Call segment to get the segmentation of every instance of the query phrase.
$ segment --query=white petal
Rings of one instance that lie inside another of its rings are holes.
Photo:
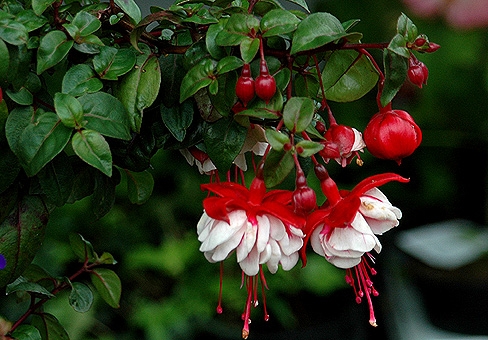
[[[335,266],[344,269],[351,268],[357,265],[361,262],[361,257],[351,258],[344,258],[336,256],[333,256],[326,259]]]
[[[291,254],[296,252],[302,247],[303,243],[303,239],[299,237],[291,235],[293,236],[289,237],[288,235],[279,241],[279,242],[282,252],[286,255],[291,255]]]
[[[297,252],[294,253],[288,256],[282,255],[280,262],[282,266],[283,270],[287,271],[292,269],[297,263],[299,258],[299,256]]]
[[[367,234],[373,234],[372,230],[371,229],[365,219],[363,215],[359,213],[356,213],[354,220],[351,222],[350,226],[358,232],[360,233]],[[339,229],[341,228],[336,228]]]
[[[323,224],[322,226],[315,229],[312,234],[310,238],[310,241],[313,249],[317,254],[325,257],[325,255],[322,243],[323,239],[323,235],[322,237],[320,233],[321,232],[323,228]]]
[[[263,264],[267,262],[268,262],[271,257],[272,253],[271,252],[271,246],[270,244],[266,244],[266,246],[264,250],[259,254],[260,256],[259,264]]]
[[[207,215],[205,211],[204,211],[197,225],[197,232],[199,241],[202,241],[208,237],[208,234],[211,228],[211,225],[215,220],[211,218]]]
[[[253,248],[255,244],[256,240],[256,238],[257,226],[253,226],[250,222],[246,222],[246,226],[243,237],[239,245],[238,244],[236,255],[237,253],[237,262],[241,262],[242,261],[246,258]]]
[[[327,242],[328,247],[338,251],[349,250],[361,252],[366,252],[371,251],[376,244],[375,237],[373,234],[364,234],[359,232],[353,228],[345,227],[347,228],[335,228],[332,232]]]
[[[286,234],[285,226],[284,225],[282,221],[275,217],[270,215],[267,215],[269,219],[270,223],[270,237],[275,240],[281,240]]]
[[[259,271],[259,255],[256,249],[256,247],[254,247],[242,261],[238,261],[241,268],[243,270],[246,275],[251,276],[257,275]]]
[[[179,150],[189,164],[189,165],[193,165],[195,161],[195,159],[192,154],[187,150],[189,149],[181,149]]]
[[[267,216],[265,215],[263,216],[257,216],[258,225],[257,238],[257,250],[258,252],[262,252],[265,248],[268,242],[270,234],[270,222]]]
[[[238,166],[241,170],[246,171],[247,171],[247,164],[245,156],[242,152],[241,154],[237,155],[238,156],[234,159],[233,163]]]
[[[365,218],[373,233],[377,235],[381,235],[386,232],[395,227],[399,225],[399,223],[397,220],[391,221],[383,221],[367,218]]]
[[[207,238],[203,241],[199,251],[207,251],[215,248],[230,239],[235,233],[241,229],[243,225],[247,224],[247,217],[245,212],[241,210],[237,210],[229,213],[230,224],[224,221],[216,221],[213,225]]]
[[[217,262],[219,262],[225,260],[232,251],[238,246],[242,239],[244,232],[244,226],[243,228],[232,236],[229,240],[218,246],[214,249],[212,259]]]
[[[270,258],[266,263],[267,266],[269,271],[274,274],[277,271],[279,262],[281,258],[281,251],[279,246],[277,242],[271,239],[270,240],[269,244],[271,248],[271,254]]]

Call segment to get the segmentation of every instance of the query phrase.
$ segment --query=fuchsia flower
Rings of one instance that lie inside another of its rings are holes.
[[[409,60],[409,66],[407,74],[409,79],[412,83],[420,88],[422,88],[422,86],[427,84],[428,74],[429,74],[428,69],[424,63],[420,61],[416,58],[412,56]]]
[[[351,162],[354,156],[358,156],[358,151],[362,151],[366,146],[363,140],[362,135],[359,131],[351,127],[334,123],[333,122],[324,134],[325,141],[321,143],[325,146],[318,154],[327,162],[331,159],[335,159],[337,163],[344,167]]]
[[[357,302],[360,303],[363,296],[367,298],[370,311],[370,323],[376,327],[376,321],[370,295],[378,295],[369,276],[376,273],[366,261],[365,254],[372,259],[370,252],[374,249],[378,254],[381,250],[381,244],[376,236],[381,234],[398,225],[402,215],[400,210],[392,205],[381,191],[377,187],[391,181],[408,182],[406,178],[390,173],[372,176],[362,181],[351,192],[340,192],[322,165],[316,165],[316,173],[321,182],[322,189],[328,199],[323,207],[313,212],[308,218],[306,228],[306,243],[309,239],[313,249],[318,254],[325,257],[332,264],[340,268],[347,269],[346,281],[354,287]],[[306,263],[305,246],[301,253],[303,262]],[[354,280],[355,275],[357,279],[357,284]]]
[[[197,226],[198,239],[201,243],[200,250],[210,262],[216,262],[223,261],[235,251],[238,262],[244,274],[248,276],[247,289],[249,293],[243,318],[244,322],[243,337],[247,338],[249,333],[250,309],[253,292],[253,277],[259,274],[263,282],[262,264],[266,264],[271,273],[276,273],[279,263],[284,270],[289,270],[295,266],[299,258],[298,251],[302,248],[304,235],[302,231],[305,220],[294,214],[291,207],[292,193],[284,190],[274,190],[267,192],[263,179],[259,177],[254,179],[249,189],[242,185],[230,182],[205,184],[201,186],[203,190],[208,190],[216,195],[205,199],[203,203],[204,212]],[[218,311],[221,312],[220,297]],[[269,318],[265,308],[265,319]]]

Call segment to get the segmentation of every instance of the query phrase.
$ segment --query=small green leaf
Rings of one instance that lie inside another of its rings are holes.
[[[385,80],[383,89],[380,100],[383,107],[390,103],[400,89],[404,83],[407,76],[408,66],[408,60],[399,54],[395,53],[388,49],[384,49],[383,58],[385,76]]]
[[[86,285],[82,283],[78,282],[74,282],[70,284],[72,288],[69,297],[69,302],[70,304],[76,312],[83,313],[89,311],[93,303],[94,297],[92,292],[90,288]]]
[[[211,84],[212,80],[213,70],[215,66],[216,62],[211,59],[205,59],[190,69],[184,77],[181,84],[180,93],[180,103],[181,103],[193,95],[201,89]]]
[[[91,130],[81,130],[74,134],[72,138],[72,146],[75,153],[84,161],[88,164],[99,170],[106,175],[110,177],[112,174],[112,156],[109,145],[103,136],[99,132]]]
[[[65,126],[73,128],[76,127],[80,127],[83,117],[83,108],[80,102],[74,97],[68,94],[61,93],[57,92],[54,99],[54,104],[57,115]]]
[[[56,317],[51,314],[45,313],[35,313],[32,318],[32,325],[36,327],[39,331],[42,336],[42,339],[57,340],[69,340],[69,336],[63,326],[59,322]]]
[[[267,37],[276,36],[292,32],[296,29],[300,21],[294,14],[286,10],[282,9],[275,9],[268,12],[262,19],[260,24],[261,30],[263,33],[263,37]]]
[[[22,45],[27,43],[28,37],[28,31],[25,26],[15,19],[5,18],[0,20],[0,38],[6,42],[13,45]]]
[[[142,14],[141,16],[141,11],[137,4],[134,0],[114,0],[115,4],[121,8],[134,22],[136,24],[140,22],[141,20]]]
[[[30,32],[36,30],[41,27],[45,24],[47,23],[47,19],[43,16],[40,16],[36,15],[34,11],[29,9],[25,9],[27,10],[23,10],[16,15],[16,21],[24,25],[26,29]],[[34,4],[35,1],[31,2]]]
[[[14,92],[8,89],[5,91],[9,98],[13,100],[16,103],[20,105],[31,105],[33,102],[33,96],[31,92],[26,88],[25,87],[21,87],[17,92]]]
[[[123,75],[130,71],[134,66],[136,62],[136,56],[132,49],[124,48],[119,49],[109,46],[100,46],[100,53],[94,56],[93,61],[93,65],[95,70],[102,79],[111,80],[117,80],[119,76]]]
[[[303,8],[306,12],[310,12],[310,11],[307,4],[305,0],[286,0],[289,2],[297,5]]]
[[[324,145],[318,142],[316,142],[308,140],[302,140],[296,144],[296,150],[301,150],[298,154],[302,157],[309,157],[320,151],[324,148]]]
[[[41,335],[38,329],[31,325],[23,324],[18,327],[12,332],[12,337],[17,340],[41,340]]]
[[[314,103],[312,99],[305,97],[291,97],[285,105],[283,112],[284,123],[287,128],[295,133],[299,133],[305,130],[310,124],[313,118],[314,112]]]
[[[127,182],[128,196],[131,203],[136,204],[142,204],[146,202],[150,197],[152,193],[154,185],[154,179],[151,173],[147,171],[139,172],[134,172],[124,169],[127,177]]]
[[[231,16],[226,23],[222,31],[219,32],[216,38],[217,45],[224,46],[233,46],[241,44],[241,42],[248,39],[253,31],[258,32],[260,23],[257,18],[250,14],[236,13]]]
[[[64,76],[62,82],[62,92],[76,97],[82,95],[86,93],[92,93],[97,92],[102,89],[103,83],[98,79],[93,71],[89,65],[83,64],[75,65],[68,70]]]
[[[247,129],[236,122],[232,117],[227,118],[223,118],[211,124],[209,124],[204,134],[204,141],[208,155],[214,164],[220,171],[225,172],[230,169],[233,162],[241,150],[246,138],[247,133]]]
[[[295,166],[295,165],[292,153],[290,151],[286,152],[284,150],[278,151],[271,149],[267,156],[266,161],[264,167],[264,178],[266,187],[270,188],[275,186],[281,183],[285,179]]]
[[[320,13],[313,13],[299,23],[297,28],[293,35],[291,53],[292,54],[317,48],[349,35],[345,30],[339,20],[329,13],[322,12]]]
[[[70,234],[69,237],[70,245],[72,250],[78,259],[82,262],[88,261],[89,263],[93,263],[98,260],[98,256],[94,250],[92,244],[81,235],[76,233],[77,234]]]
[[[55,296],[42,286],[34,282],[30,282],[22,276],[19,276],[15,281],[10,284],[6,285],[6,294],[8,295],[17,292],[26,292],[35,294],[37,297],[46,298],[51,298]]]
[[[91,281],[97,290],[100,295],[104,300],[107,304],[114,308],[119,308],[119,303],[121,295],[121,283],[120,279],[114,271],[104,268],[96,268],[90,273]]]
[[[240,50],[241,56],[244,61],[244,62],[249,63],[253,60],[257,53],[259,49],[260,43],[258,38],[250,39],[252,38],[248,38],[243,40],[240,44]]]
[[[404,36],[400,34],[396,34],[392,39],[388,45],[388,49],[396,54],[405,58],[409,58],[410,54],[409,49],[405,46],[407,45],[407,41]]]
[[[220,46],[216,43],[216,38],[219,33],[224,29],[227,19],[223,18],[216,24],[209,25],[206,36],[205,37],[205,41],[206,47],[212,58],[219,60],[227,55],[226,49],[224,47]]]
[[[75,41],[71,40],[68,40],[65,33],[59,30],[54,30],[56,31],[51,31],[41,38],[39,48],[37,54],[37,73],[38,75],[42,73],[46,70],[56,65],[66,56],[73,45]]]
[[[85,11],[79,11],[72,20],[70,24],[65,24],[63,25],[75,41],[79,37],[86,37],[97,31],[101,26],[101,22],[96,17],[89,13]]]
[[[41,15],[47,8],[53,4],[56,0],[32,0],[32,8],[36,15]]]
[[[216,70],[216,74],[220,75],[237,69],[243,66],[243,62],[241,59],[234,56],[228,56],[223,58],[217,63]]]
[[[397,33],[401,35],[409,42],[413,42],[416,38],[418,35],[418,30],[415,24],[403,13],[402,13],[398,19],[397,24]]]
[[[283,150],[283,148],[284,144],[289,143],[290,143],[290,139],[289,136],[281,132],[277,131],[273,129],[266,129],[266,138],[269,143],[274,150],[279,151]]]
[[[87,94],[79,98],[79,102],[81,103],[83,112],[83,120],[86,122],[84,126],[88,129],[94,130],[105,136],[127,140],[131,139],[129,115],[121,102],[113,96],[104,92],[95,92],[97,93]]]
[[[181,105],[168,108],[162,104],[160,110],[162,119],[165,125],[171,133],[179,142],[183,141],[186,135],[186,131],[192,123],[194,114],[193,103],[188,100],[182,103]]]
[[[117,262],[111,254],[107,252],[103,252],[98,261],[96,261],[100,264],[104,264],[115,265]]]

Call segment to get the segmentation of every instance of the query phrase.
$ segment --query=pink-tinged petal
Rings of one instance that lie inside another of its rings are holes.
[[[282,251],[282,253],[288,256],[298,251],[303,245],[303,239],[299,237],[291,235],[287,235],[282,239],[279,242],[280,247]]]
[[[378,253],[380,253],[382,249],[382,246],[380,242],[376,237],[375,235],[376,240],[376,244],[374,248],[373,249]]]
[[[371,235],[363,234],[352,228],[335,228],[332,232],[329,238],[326,243],[329,249],[332,249],[336,251],[348,251],[350,250],[358,252],[367,252],[372,250],[376,244],[374,235],[371,232]]]
[[[242,261],[247,257],[253,248],[255,244],[256,240],[257,226],[253,226],[251,223],[247,223],[247,225],[242,239],[241,242],[237,248],[237,253],[236,251],[237,258],[237,262],[241,262]]]
[[[319,227],[315,229],[311,235],[310,240],[312,247],[312,248],[317,254],[325,257],[324,247],[323,244],[324,234],[321,233],[323,227]]]
[[[268,242],[270,234],[270,222],[267,216],[263,215],[264,216],[257,216],[258,223],[257,238],[257,243],[256,241],[257,248],[258,253],[263,252]]]
[[[344,258],[342,257],[332,256],[327,258],[326,258],[328,262],[339,268],[344,269],[351,268],[357,265],[361,262],[361,257]]]
[[[227,241],[237,232],[248,224],[246,215],[244,211],[234,211],[229,214],[231,223],[229,224],[223,221],[218,221],[214,223],[212,228],[208,236],[202,243],[200,247],[200,251],[208,251],[215,248],[223,243]]]
[[[270,227],[270,237],[275,240],[281,240],[286,234],[285,226],[284,225],[282,221],[273,216],[267,216],[269,217]]]
[[[283,255],[282,256],[280,262],[282,266],[283,270],[288,271],[292,269],[296,264],[298,261],[299,257],[297,252],[295,252],[287,256]]]
[[[381,186],[389,182],[393,181],[397,181],[402,183],[406,183],[410,181],[410,180],[399,175],[392,173],[385,173],[383,174],[379,174],[371,176],[363,180],[355,186],[353,190],[351,191],[349,195],[360,196],[369,190],[373,188]]]
[[[238,261],[239,264],[244,273],[249,276],[254,276],[258,274],[259,272],[259,253],[258,253],[256,248],[254,247],[242,261]]]
[[[293,226],[288,226],[288,231],[292,234],[301,238],[303,238],[305,236],[302,230]]]

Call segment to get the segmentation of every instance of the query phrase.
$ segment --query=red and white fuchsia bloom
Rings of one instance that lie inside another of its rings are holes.
[[[253,181],[249,189],[242,185],[230,182],[214,183],[201,185],[203,190],[207,190],[216,195],[206,198],[203,203],[204,212],[197,226],[198,239],[202,242],[200,249],[211,263],[225,260],[231,253],[236,252],[237,261],[243,272],[249,278],[246,286],[249,293],[243,318],[244,322],[243,337],[247,338],[249,331],[250,311],[255,283],[253,284],[254,276],[259,275],[263,281],[262,265],[266,264],[271,273],[276,273],[279,263],[284,270],[289,270],[295,266],[299,258],[298,251],[302,248],[304,235],[302,231],[305,222],[303,218],[295,215],[291,206],[292,192],[283,190],[274,190],[267,192],[263,179],[257,177]],[[265,319],[269,318],[265,309]],[[253,301],[256,306],[258,301]],[[219,307],[221,312],[219,297]]]
[[[327,163],[330,159],[334,159],[339,164],[344,167],[351,162],[354,156],[358,156],[358,152],[363,150],[366,146],[363,140],[361,132],[351,127],[333,123],[327,130],[324,135],[325,141],[323,142],[324,148],[318,153]]]
[[[381,244],[376,236],[381,234],[398,225],[401,217],[401,211],[390,203],[386,197],[377,187],[392,181],[408,182],[408,180],[398,175],[389,173],[369,177],[361,182],[351,192],[340,192],[333,180],[328,176],[327,172],[323,166],[317,165],[315,170],[318,177],[321,181],[322,190],[328,199],[322,208],[315,211],[309,216],[305,230],[306,234],[306,241],[310,240],[313,250],[318,254],[325,257],[329,262],[340,268],[347,269],[346,281],[354,287],[357,303],[361,302],[361,297],[366,296],[370,311],[370,323],[376,327],[376,321],[370,295],[378,295],[368,275],[377,273],[368,264],[365,259],[365,254],[372,258],[370,251],[375,250],[378,254],[381,250]],[[306,263],[305,248],[302,248],[302,258]],[[357,279],[357,285],[354,279],[354,275]]]

